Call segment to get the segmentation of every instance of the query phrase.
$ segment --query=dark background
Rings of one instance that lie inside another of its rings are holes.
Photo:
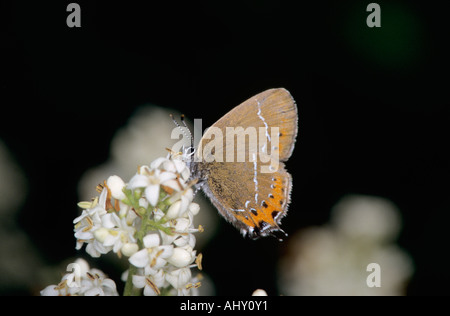
[[[82,172],[107,160],[111,138],[139,105],[150,103],[176,109],[190,118],[202,118],[204,127],[210,125],[237,104],[268,88],[286,87],[296,99],[299,111],[299,133],[295,150],[287,165],[295,181],[289,215],[283,220],[283,227],[290,235],[299,228],[326,223],[331,207],[344,195],[350,193],[376,195],[391,199],[402,211],[403,229],[397,243],[413,257],[416,271],[406,291],[410,295],[450,294],[450,270],[448,266],[450,212],[448,138],[450,133],[448,91],[449,51],[446,47],[449,37],[447,12],[441,3],[412,4],[408,1],[376,1],[381,7],[381,28],[368,28],[366,22],[368,1],[321,1],[297,4],[280,1],[241,1],[237,4],[221,1],[146,4],[125,2],[76,1],[81,7],[81,28],[68,28],[66,22],[68,1],[8,1],[0,5],[0,101],[1,111],[0,136],[26,174],[29,186],[25,204],[16,219],[49,265],[75,255],[72,219],[77,216],[77,184]],[[286,246],[272,239],[254,241],[243,239],[233,227],[222,221],[219,230],[204,250],[204,268],[214,282],[217,294],[249,295],[255,288],[265,288],[270,295],[277,294],[275,267]],[[28,289],[12,289],[2,294],[28,294]],[[100,266],[110,275],[116,272]]]

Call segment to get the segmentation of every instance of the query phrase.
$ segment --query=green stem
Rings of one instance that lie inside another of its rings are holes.
[[[162,231],[167,234],[173,234],[173,231],[169,228],[161,225],[164,224],[164,220],[159,221],[157,222],[151,219],[152,207],[148,207],[146,210],[139,206],[137,198],[133,196],[132,191],[124,191],[126,195],[131,206],[137,210],[138,209],[145,214],[140,214],[142,220],[140,229],[135,233],[135,238],[136,236],[138,246],[140,250],[145,248],[143,242],[143,238],[151,231],[157,230]],[[132,279],[133,275],[137,274],[137,267],[136,267],[130,263],[129,267],[127,280],[125,286],[123,296],[142,296],[142,290],[138,289],[133,286]],[[160,203],[160,208],[166,213],[169,205]],[[162,199],[160,195],[160,202]]]
[[[131,264],[130,264],[128,272],[128,275],[123,294],[125,296],[139,296],[141,295],[141,291],[133,286],[132,278],[137,272],[137,267],[136,267]]]
[[[137,274],[137,267],[130,263],[129,266],[128,275],[123,294],[125,296],[141,296],[143,292],[139,289],[134,287],[133,284],[132,280],[133,276]],[[136,232],[137,243],[140,250],[144,248],[143,241],[143,237],[145,236],[145,232],[143,230],[144,225],[142,225],[140,230]]]

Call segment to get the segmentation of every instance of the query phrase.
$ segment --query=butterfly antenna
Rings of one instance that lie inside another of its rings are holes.
[[[194,141],[193,136],[185,121],[185,117],[183,113],[181,116],[181,121],[184,126],[189,133],[189,135],[191,142],[191,146],[193,149],[194,145]]]
[[[182,127],[171,113],[169,114],[172,120],[177,127],[182,131],[183,135],[191,140],[191,146],[193,149],[193,137],[191,132],[186,123],[184,118],[185,118],[184,114],[181,115],[181,120],[183,125]],[[189,134],[186,133],[186,130],[187,130]],[[184,129],[183,126],[185,127],[187,129]]]
[[[180,123],[179,125],[178,121],[176,121],[173,115],[174,114],[169,114],[170,117],[174,123],[178,128],[181,128]]]

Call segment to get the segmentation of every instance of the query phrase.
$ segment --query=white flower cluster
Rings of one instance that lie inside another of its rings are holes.
[[[112,250],[120,255],[122,254],[129,256],[138,250],[137,241],[134,236],[136,232],[135,221],[137,217],[136,213],[132,212],[130,206],[126,205],[118,199],[117,191],[123,194],[118,188],[125,185],[119,177],[115,176],[110,176],[106,182],[105,188],[102,190],[99,198],[95,198],[92,202],[81,202],[77,205],[84,209],[81,215],[74,220],[75,228],[74,230],[77,241],[76,249],[79,250],[86,243],[86,252],[93,257],[98,257]],[[112,207],[111,196],[117,199],[115,203],[119,211]]]
[[[39,293],[43,296],[118,296],[115,282],[105,276],[103,272],[97,269],[91,269],[86,261],[82,259],[78,259],[73,263],[68,265],[68,270],[72,271],[72,272],[65,274],[62,278],[61,282],[57,285],[49,285]]]
[[[201,255],[194,250],[196,239],[193,233],[203,230],[201,226],[194,228],[193,218],[199,211],[199,205],[192,202],[194,195],[192,188],[193,183],[189,183],[190,172],[180,155],[169,155],[169,158],[158,158],[148,166],[140,166],[136,175],[126,184],[120,177],[110,176],[99,189],[102,189],[100,196],[91,202],[82,202],[78,205],[84,209],[81,215],[74,220],[77,243],[76,248],[79,249],[87,243],[86,251],[94,258],[112,251],[120,256],[127,256],[131,265],[128,272],[127,283],[131,283],[136,288],[143,288],[144,295],[153,295],[168,294],[188,295],[201,284],[191,275],[191,267],[201,268]],[[124,290],[132,292],[130,284]]]

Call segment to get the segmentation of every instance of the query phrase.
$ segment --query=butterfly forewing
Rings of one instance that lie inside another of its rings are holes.
[[[204,181],[202,188],[222,215],[245,235],[255,238],[270,235],[275,235],[283,230],[279,229],[280,219],[286,214],[292,183],[291,177],[284,167],[282,161],[286,161],[290,156],[293,150],[297,131],[297,109],[293,99],[287,90],[281,88],[267,90],[249,99],[233,109],[214,124],[205,134],[200,142],[197,152],[198,163],[195,170],[199,179]]]

